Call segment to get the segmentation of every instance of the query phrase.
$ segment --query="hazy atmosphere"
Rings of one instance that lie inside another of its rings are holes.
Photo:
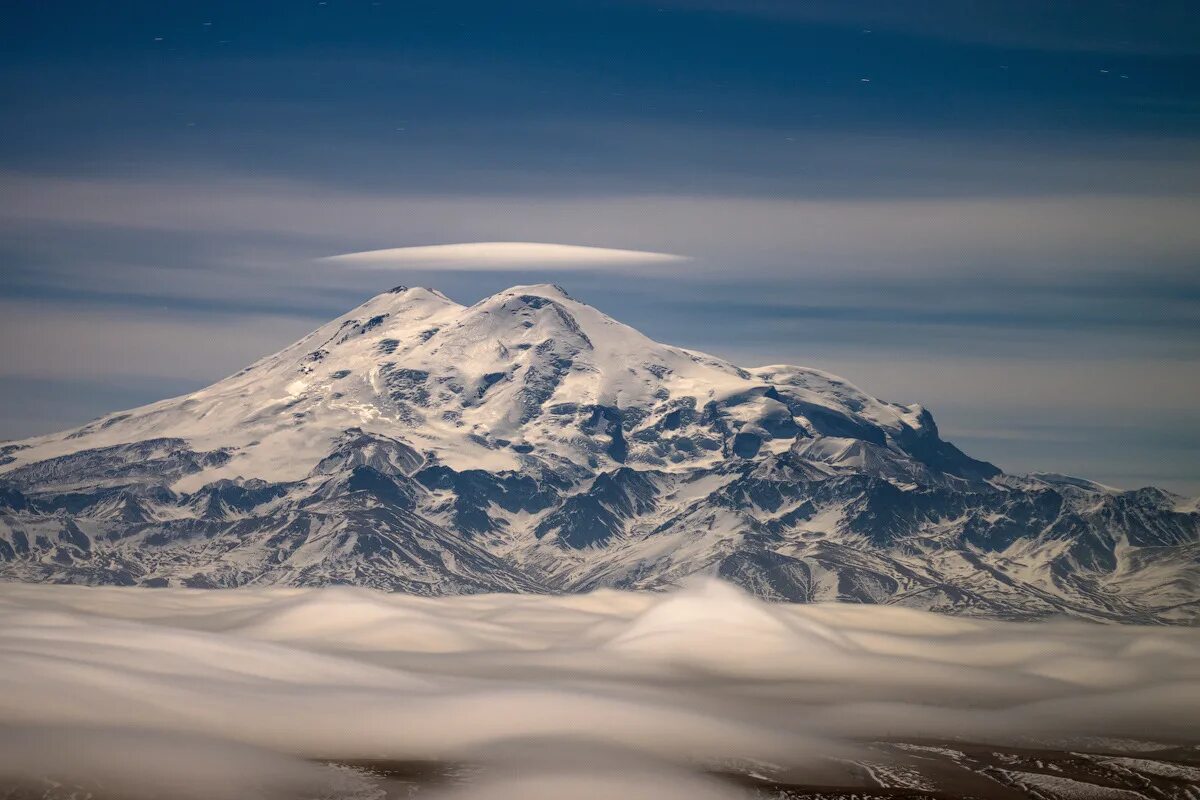
[[[885,399],[929,406],[947,439],[1011,472],[1057,470],[1128,489],[1150,484],[1193,495],[1200,492],[1200,226],[1200,19],[1190,3],[938,2],[815,2],[690,0],[472,3],[329,0],[325,2],[11,3],[1,19],[0,86],[5,143],[0,152],[0,438],[21,438],[77,425],[100,414],[201,388],[395,284],[430,285],[467,304],[512,284],[552,281],[656,339],[713,353],[747,366],[785,362],[830,369]],[[519,265],[476,257],[325,260],[330,256],[391,248],[491,241],[547,242],[679,255],[647,262],[526,260]]]

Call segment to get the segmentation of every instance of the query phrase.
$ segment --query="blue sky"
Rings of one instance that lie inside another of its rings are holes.
[[[77,424],[101,413],[200,387],[395,283],[423,283],[468,302],[513,283],[549,280],[659,339],[754,363],[789,361],[831,369],[884,398],[930,406],[948,438],[1012,471],[1060,470],[1124,486],[1156,485],[1200,494],[1200,16],[1182,2],[691,0],[468,3],[329,0],[322,2],[18,3],[4,9],[0,55],[0,437],[14,438]],[[334,254],[380,248],[491,240],[542,241],[679,253],[692,259],[641,271],[366,269],[319,259]]]

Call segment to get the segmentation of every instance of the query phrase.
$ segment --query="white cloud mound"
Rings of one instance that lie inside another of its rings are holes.
[[[738,797],[699,773],[711,765],[764,764],[816,779],[831,759],[853,758],[862,741],[964,740],[983,743],[1053,745],[1086,736],[1196,745],[1200,703],[1200,630],[1061,623],[999,623],[876,606],[763,604],[724,583],[708,579],[668,594],[605,591],[573,596],[492,595],[430,599],[351,588],[195,590],[0,585],[0,780],[30,779],[31,773],[144,788],[147,795],[172,784],[174,769],[141,770],[113,742],[143,742],[161,765],[192,758],[181,776],[218,768],[233,747],[242,753],[222,784],[196,780],[196,795],[236,796],[240,787],[311,785],[330,779],[302,758],[461,762],[482,765],[471,797],[633,796],[631,785],[662,787],[657,796]]]
[[[405,247],[342,254],[328,257],[323,260],[365,268],[396,268],[462,271],[538,270],[551,269],[561,271],[629,268],[686,261],[689,257],[667,253],[536,242],[474,242],[466,243]]]

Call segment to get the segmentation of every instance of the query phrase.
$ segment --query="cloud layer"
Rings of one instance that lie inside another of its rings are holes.
[[[862,741],[966,740],[983,744],[1068,747],[1084,738],[1107,737],[1193,745],[1200,716],[1200,633],[1190,630],[1059,623],[1016,624],[968,620],[887,607],[767,605],[713,580],[663,595],[603,591],[578,597],[494,596],[427,599],[346,588],[196,591],[9,585],[0,588],[0,744],[0,778],[105,781],[146,794],[211,768],[206,780],[178,788],[182,796],[237,796],[238,790],[319,785],[333,778],[301,758],[370,759],[476,764],[474,797],[552,797],[570,787],[574,796],[720,797],[738,796],[700,774],[719,765],[753,764],[794,781],[821,781],[834,764],[860,757]]]

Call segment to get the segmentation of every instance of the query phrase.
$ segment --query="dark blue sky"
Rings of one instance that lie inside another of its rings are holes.
[[[931,406],[947,434],[971,452],[1013,470],[1056,469],[1128,486],[1151,483],[1200,492],[1200,110],[1200,13],[1184,2],[657,0],[474,3],[329,0],[322,2],[10,2],[0,16],[0,295],[0,436],[16,437],[76,424],[96,414],[201,386],[394,283],[427,283],[465,302],[516,282],[549,279],[657,338],[754,363],[794,361],[834,370],[885,398]],[[693,260],[642,274],[620,272],[362,270],[316,260],[323,256],[377,248],[490,240],[543,241],[675,252]]]

